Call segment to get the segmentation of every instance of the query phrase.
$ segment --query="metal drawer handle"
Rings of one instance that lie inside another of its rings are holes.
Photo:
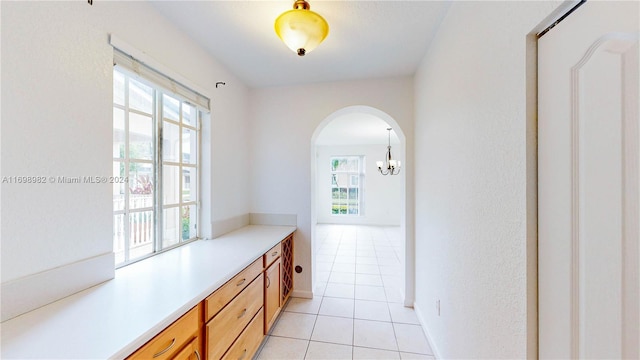
[[[198,350],[195,350],[195,354],[197,358],[197,360],[201,360],[200,354],[199,354]]]
[[[240,360],[244,359],[244,357],[245,357],[247,353],[247,349],[244,349],[243,354],[237,359]]]
[[[174,345],[176,341],[176,337],[175,339],[174,337],[170,345],[165,349],[153,355],[153,359],[154,358],[158,357],[162,355],[171,349]]]
[[[266,287],[269,288],[270,286],[270,279],[268,276],[266,277],[267,283]]]
[[[278,253],[278,251],[274,251],[271,255],[273,257],[277,255]]]
[[[238,319],[239,319],[245,315],[247,311],[246,307],[237,318]]]
[[[236,286],[240,286],[245,283],[246,279],[247,278],[244,278],[236,284]]]

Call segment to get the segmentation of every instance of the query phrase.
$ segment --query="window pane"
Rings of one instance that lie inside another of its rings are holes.
[[[129,139],[130,143],[129,148],[130,158],[134,159],[153,160],[153,122],[151,117],[137,114],[135,113],[129,113]]]
[[[113,182],[113,207],[114,211],[124,210],[125,206],[125,182]],[[116,178],[124,178],[125,166],[124,162],[118,161],[113,161],[113,176]]]
[[[338,168],[340,163],[340,160],[336,158],[332,158],[331,161],[331,170],[332,172],[337,171]]]
[[[197,224],[197,209],[195,205],[182,207],[181,226],[182,240],[184,241],[189,240],[197,236],[196,232]]]
[[[359,181],[359,175],[351,175],[350,178],[350,186],[357,187],[358,187]]]
[[[162,173],[163,180],[162,186],[163,194],[163,205],[169,205],[178,204],[180,200],[179,197],[179,185],[180,177],[179,172],[180,166],[163,165],[163,175]]]
[[[115,179],[128,179],[128,182],[112,182],[113,199],[114,219],[113,240],[117,266],[178,244],[182,241],[197,238],[198,211],[197,207],[198,195],[199,113],[196,107],[185,103],[160,89],[141,80],[131,78],[129,74],[113,69],[113,114],[112,173]],[[162,178],[156,178],[157,166],[162,166]],[[155,194],[156,185],[161,186],[162,194]],[[162,94],[162,105],[159,110],[157,100]],[[161,214],[154,211],[158,205],[163,210]],[[158,146],[162,147],[160,155]]]
[[[340,174],[336,174],[336,185],[340,187],[343,187],[348,186],[349,182],[349,176],[348,174],[344,174],[338,173]]]
[[[342,158],[331,158],[331,167],[332,171],[347,172],[359,172],[359,157],[344,157]]]
[[[184,167],[182,171],[183,176],[182,183],[182,202],[197,201],[197,175],[196,168]]]
[[[169,122],[164,121],[162,130],[163,138],[162,150],[163,156],[163,161],[174,162],[179,162],[179,156],[180,148],[179,139],[180,133],[179,126]]]
[[[145,211],[141,212],[134,212],[129,214],[129,228],[130,238],[129,242],[130,246],[130,259],[134,259],[151,253],[153,252],[154,224],[154,220],[153,211]]]
[[[152,164],[131,162],[129,172],[129,184],[130,194],[129,205],[131,209],[147,208],[153,206],[153,195],[154,181],[153,168]]]
[[[188,128],[183,128],[182,141],[182,159],[183,163],[190,164],[196,164],[197,160],[197,135],[196,131]]]
[[[340,188],[340,199],[343,200],[347,200],[347,189],[345,188]]]
[[[153,90],[152,88],[137,81],[130,78],[129,87],[129,107],[146,113],[151,114],[153,110]]]
[[[353,201],[357,202],[358,196],[358,189],[356,188],[349,188],[349,197],[350,203]]]
[[[163,94],[163,117],[166,119],[170,119],[179,122],[179,117],[180,101],[168,95]]]
[[[357,215],[358,213],[358,209],[357,205],[349,205],[348,210],[348,214],[353,215]]]
[[[358,158],[348,158],[345,165],[346,169],[344,170],[351,172],[358,172],[359,170],[359,162]]]
[[[183,123],[193,126],[197,126],[197,111],[195,107],[185,103],[183,103],[182,113],[182,117]]]
[[[180,207],[173,207],[175,208],[163,209],[163,237],[162,244],[163,248],[165,248],[177,244],[180,240],[181,225],[179,213]]]
[[[125,154],[125,127],[124,112],[122,109],[114,108],[113,111],[113,158],[124,158]]]
[[[114,71],[114,87],[113,98],[115,104],[124,105],[125,91],[125,84],[124,75],[118,71]]]

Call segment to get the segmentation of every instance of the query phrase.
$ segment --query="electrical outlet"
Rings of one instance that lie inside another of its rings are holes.
[[[440,299],[437,299],[436,302],[436,308],[437,316],[440,316]]]

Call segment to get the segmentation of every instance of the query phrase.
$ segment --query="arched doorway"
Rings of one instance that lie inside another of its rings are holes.
[[[368,206],[362,206],[358,216],[347,219],[336,216],[328,221],[340,224],[389,225],[393,217],[397,216],[401,263],[400,296],[404,305],[411,306],[413,302],[413,272],[414,266],[412,238],[407,235],[407,179],[405,169],[397,176],[382,176],[376,169],[375,161],[384,159],[387,142],[387,127],[393,128],[391,145],[393,156],[403,161],[403,168],[406,164],[406,137],[398,122],[388,114],[374,107],[357,105],[343,108],[329,115],[316,128],[311,139],[311,226],[313,274],[312,279],[314,291],[318,283],[317,258],[319,239],[317,235],[317,225],[320,221],[325,224],[330,215],[321,212],[335,211],[335,207],[326,206],[330,201],[332,195],[330,182],[334,179],[328,172],[330,167],[329,158],[333,156],[331,161],[335,161],[335,155],[351,155],[360,156],[367,169],[365,176],[379,183],[369,189],[361,189],[365,195],[372,190],[378,195],[386,188],[390,192],[397,191],[397,202],[387,201],[394,204],[391,209],[380,203],[385,196],[373,196]],[[339,138],[333,144],[344,149],[349,139],[355,139],[349,148],[364,149],[365,145],[376,148],[374,153],[370,151],[365,155],[366,150],[347,151],[336,150],[332,153],[319,149],[327,146],[326,132],[331,132],[332,136]],[[338,124],[351,124],[342,128]],[[345,212],[353,211],[350,206]],[[341,136],[338,130],[345,131]],[[385,220],[379,220],[386,215]],[[372,203],[378,200],[378,204]],[[392,189],[397,186],[397,190]]]

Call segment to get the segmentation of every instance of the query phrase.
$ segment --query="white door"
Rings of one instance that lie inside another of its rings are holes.
[[[639,2],[606,2],[588,1],[538,40],[539,117],[538,122],[539,214],[539,358],[640,358],[640,280],[639,276],[640,192],[639,168],[640,164],[639,91]]]

